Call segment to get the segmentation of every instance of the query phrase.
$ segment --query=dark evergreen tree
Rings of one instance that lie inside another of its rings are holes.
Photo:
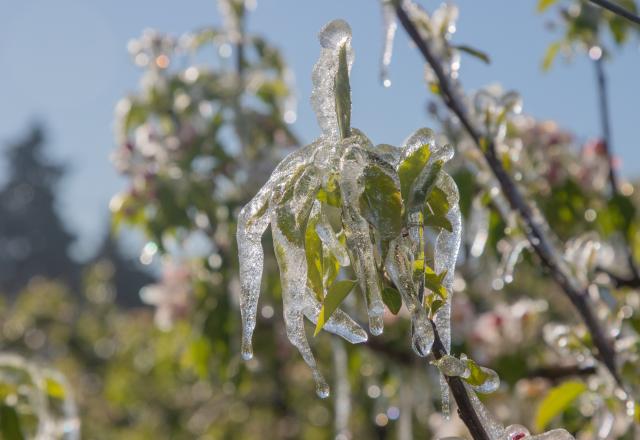
[[[26,137],[13,145],[9,145],[6,151],[6,167],[8,171],[8,178],[4,187],[0,192],[0,292],[14,294],[19,291],[36,275],[65,282],[73,288],[79,287],[79,265],[69,256],[69,249],[75,238],[65,227],[56,210],[56,192],[59,182],[66,172],[65,166],[51,162],[44,153],[45,138],[42,126],[34,125]]]

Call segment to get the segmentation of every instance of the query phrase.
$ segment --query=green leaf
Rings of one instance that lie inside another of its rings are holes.
[[[537,409],[535,417],[535,428],[538,432],[544,430],[555,417],[559,415],[567,409],[583,392],[587,390],[587,386],[582,382],[578,381],[567,381],[551,389],[545,397],[540,403]]]
[[[402,210],[403,206],[400,191],[391,177],[378,166],[373,165],[366,168],[364,174],[364,185],[365,187],[360,200],[360,208],[364,216],[377,230],[380,235],[382,243],[382,256],[384,260],[388,246],[388,242],[395,238],[400,234],[402,227]]]
[[[431,215],[427,215],[424,222],[424,225],[427,226],[443,229],[447,230],[449,232],[453,232],[453,228],[450,222],[446,217],[442,216]]]
[[[420,207],[420,210],[424,208],[425,201],[427,201],[431,193],[435,187],[436,181],[443,166],[444,162],[438,159],[431,167],[423,169],[415,181],[412,187],[408,205],[407,212],[411,212],[415,208]]]
[[[446,302],[440,299],[432,299],[434,300],[430,302],[429,306],[430,318],[432,318],[445,303]]]
[[[427,203],[433,214],[433,215],[443,217],[450,211],[450,207],[446,193],[438,187],[434,187],[429,195]]]
[[[351,101],[351,93],[349,79],[347,56],[346,44],[340,48],[338,59],[338,68],[334,82],[335,106],[336,113],[340,134],[343,139],[350,136]]]
[[[14,407],[3,404],[0,404],[0,437],[4,440],[24,440],[24,436],[23,436],[18,415]]]
[[[314,292],[318,301],[322,302],[324,297],[324,288],[323,277],[324,271],[323,262],[324,264],[322,243],[316,231],[316,225],[319,219],[318,215],[309,218],[305,234],[305,249],[307,264],[307,284]]]
[[[55,380],[51,378],[47,377],[45,380],[45,388],[48,395],[53,398],[62,400],[65,396],[65,390],[62,384]]]
[[[554,42],[549,45],[546,50],[542,63],[542,67],[543,71],[548,71],[551,67],[561,47],[561,42]]]
[[[385,304],[392,314],[396,315],[399,312],[402,304],[402,300],[399,292],[395,288],[386,286],[382,291],[382,299]]]
[[[448,271],[444,271],[440,274],[436,274],[432,268],[428,265],[424,265],[424,279],[425,287],[427,288],[439,296],[441,299],[446,300],[449,294],[443,284],[443,281]]]
[[[411,187],[418,176],[427,163],[431,154],[430,147],[428,144],[424,144],[402,160],[398,168],[398,173],[401,186],[401,192],[403,200],[408,200]]]
[[[328,290],[327,296],[324,299],[322,307],[318,316],[317,324],[314,333],[314,337],[318,334],[333,313],[340,305],[352,290],[356,283],[354,280],[341,280],[335,282]]]
[[[537,12],[541,13],[548,9],[550,7],[558,1],[556,0],[539,0],[537,6]]]
[[[491,62],[490,58],[487,53],[472,47],[465,45],[457,45],[453,46],[460,51],[475,57],[487,64],[490,64]]]
[[[480,386],[489,379],[490,375],[486,373],[482,369],[476,362],[471,359],[465,359],[466,364],[470,371],[470,377],[463,379],[472,386]]]
[[[331,174],[328,179],[326,185],[320,188],[316,196],[318,200],[331,206],[339,208],[341,207],[341,199],[340,190],[338,184],[338,179],[337,174]]]

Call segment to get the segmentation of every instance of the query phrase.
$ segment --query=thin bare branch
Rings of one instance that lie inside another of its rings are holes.
[[[599,108],[602,132],[602,140],[605,154],[607,158],[609,170],[609,179],[612,197],[616,197],[620,196],[618,181],[613,154],[610,123],[610,113],[609,109],[607,80],[603,63],[603,58],[601,57],[594,61],[598,88]],[[640,274],[633,257],[633,253],[629,243],[627,231],[621,231],[626,239],[624,249],[631,274],[631,277],[624,281],[628,284],[640,285]]]
[[[618,5],[607,0],[589,0],[590,2],[610,11],[636,24],[640,25],[640,17]]]

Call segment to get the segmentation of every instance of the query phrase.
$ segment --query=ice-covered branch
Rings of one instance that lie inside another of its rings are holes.
[[[407,12],[405,2],[396,2],[396,12],[401,24],[411,39],[416,45],[437,78],[440,94],[445,103],[456,116],[476,145],[482,152],[512,209],[518,212],[524,223],[528,240],[540,259],[575,307],[591,334],[598,356],[619,384],[621,382],[617,368],[615,351],[611,340],[594,314],[586,291],[580,287],[566,270],[560,256],[548,234],[548,227],[545,220],[526,200],[516,184],[505,170],[497,154],[493,139],[484,137],[469,116],[466,108],[452,84],[452,80],[444,71],[439,60],[430,47],[430,42],[424,38]]]

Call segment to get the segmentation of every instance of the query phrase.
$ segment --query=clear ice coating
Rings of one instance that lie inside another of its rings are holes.
[[[446,348],[450,345],[449,325],[451,289],[460,241],[461,227],[457,188],[453,179],[441,170],[441,165],[452,157],[453,149],[448,146],[437,146],[432,130],[420,129],[409,137],[402,148],[385,145],[374,146],[364,134],[348,125],[350,120],[348,74],[353,58],[350,27],[343,20],[335,20],[326,25],[319,34],[321,54],[313,70],[312,104],[323,134],[315,142],[292,153],[279,164],[263,187],[239,213],[237,235],[240,263],[240,304],[243,327],[241,352],[244,359],[253,357],[252,336],[255,328],[264,257],[261,239],[267,228],[271,227],[274,249],[280,273],[286,334],[311,369],[319,397],[329,396],[329,387],[318,367],[305,332],[304,319],[318,323],[324,300],[333,278],[329,272],[319,274],[310,272],[315,265],[306,259],[330,256],[342,267],[351,267],[366,304],[370,334],[377,335],[383,332],[382,273],[384,269],[398,289],[412,319],[412,346],[420,356],[429,355],[434,341],[434,329],[423,303],[422,283],[414,272],[414,264],[424,241],[419,226],[428,193],[437,187],[447,200],[448,210],[445,214],[452,231],[437,229],[434,248],[435,268],[438,273],[446,273],[442,281],[449,298],[433,318]],[[402,161],[417,152],[422,154],[428,145],[428,160],[421,164],[405,205],[406,236],[395,225],[390,227],[391,234],[370,222],[371,214],[363,177],[382,172],[398,194],[402,193],[399,170]],[[361,343],[367,340],[367,333],[347,314],[339,308],[320,323],[323,329],[353,343]],[[341,230],[336,232],[326,213],[340,214]],[[384,244],[379,238],[386,233]]]
[[[354,56],[351,47],[351,28],[344,20],[333,20],[323,27],[318,35],[321,46],[320,58],[315,65],[312,72],[312,79],[313,87],[311,97],[311,102],[319,125],[325,138],[330,141],[336,141],[340,139],[337,116],[335,109],[335,81],[339,63],[338,56],[342,46],[346,46],[348,71],[350,71]]]
[[[506,428],[495,419],[480,400],[470,386],[466,385],[467,392],[471,403],[475,411],[478,416],[483,427],[491,440],[576,440],[570,433],[563,429],[555,429],[538,435],[532,436],[527,428],[521,425],[509,425]]]

